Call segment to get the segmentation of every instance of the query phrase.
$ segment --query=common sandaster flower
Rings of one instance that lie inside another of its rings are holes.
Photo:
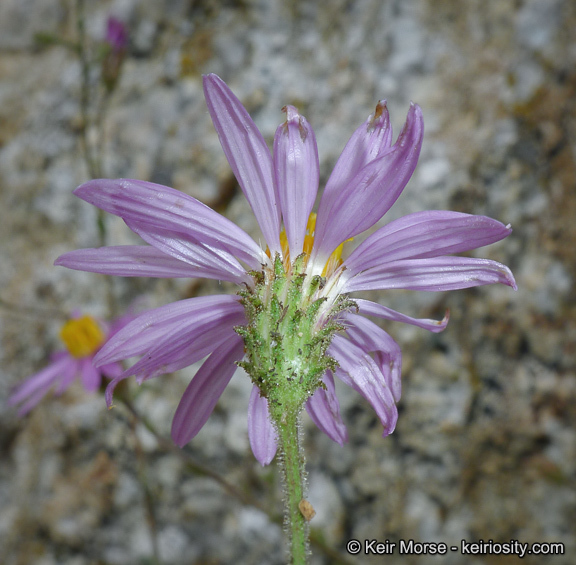
[[[282,403],[275,395],[281,378],[290,383],[318,427],[341,445],[348,439],[334,388],[334,375],[360,393],[374,407],[387,435],[393,431],[398,416],[396,403],[400,397],[401,351],[394,339],[364,315],[408,323],[437,333],[445,328],[448,320],[415,319],[368,300],[349,298],[349,293],[374,289],[453,290],[499,282],[516,288],[509,268],[492,260],[451,256],[504,239],[512,229],[491,218],[446,211],[417,212],[391,222],[367,237],[346,259],[342,260],[343,243],[376,224],[396,201],[415,169],[424,135],[421,108],[412,103],[403,128],[394,145],[386,102],[379,102],[374,113],[352,134],[324,188],[317,214],[312,213],[319,185],[319,163],[314,131],[293,106],[285,106],[286,120],[275,132],[273,156],[245,108],[221,79],[213,74],[203,77],[207,106],[229,163],[255,215],[268,248],[264,249],[240,228],[194,198],[173,189],[140,180],[91,180],[74,191],[77,196],[119,217],[149,245],[76,250],[60,257],[55,264],[75,269],[122,276],[203,277],[236,283],[243,289],[236,296],[220,295],[187,299],[144,313],[111,338],[96,356],[95,364],[104,365],[137,356],[142,357],[112,382],[106,393],[110,404],[115,383],[134,374],[139,382],[183,368],[208,357],[191,381],[177,409],[171,432],[176,444],[185,445],[203,426],[239,364],[247,370],[254,384],[249,403],[249,439],[256,458],[265,465],[275,456],[277,438],[271,414]]]
[[[106,340],[112,336],[134,318],[130,313],[108,324],[98,321],[91,316],[78,314],[67,321],[62,327],[59,336],[67,348],[56,352],[51,357],[51,361],[48,366],[28,378],[16,388],[8,400],[8,404],[14,406],[19,405],[18,413],[21,417],[26,414],[36,406],[52,388],[58,396],[62,394],[79,376],[85,391],[94,392],[100,388],[103,376],[112,379],[120,376],[123,371],[121,364],[116,362],[107,363],[97,368],[93,365],[93,359]]]
[[[126,49],[128,44],[128,33],[125,24],[117,18],[113,16],[109,16],[107,21],[106,36],[105,38],[106,42],[114,52],[118,53]]]

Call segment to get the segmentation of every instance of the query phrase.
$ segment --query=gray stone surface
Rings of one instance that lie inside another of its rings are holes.
[[[171,185],[215,206],[257,238],[257,228],[246,202],[234,185],[204,104],[200,76],[208,71],[220,74],[246,105],[270,142],[287,103],[295,104],[313,125],[318,139],[323,183],[351,132],[371,113],[377,100],[387,97],[396,133],[401,128],[410,99],[422,105],[427,129],[421,159],[414,177],[386,220],[423,209],[449,209],[488,215],[514,226],[511,237],[474,255],[503,261],[514,271],[520,290],[490,287],[441,294],[405,292],[378,293],[380,302],[415,316],[441,317],[449,307],[452,320],[441,335],[393,323],[385,326],[403,347],[403,394],[397,431],[383,440],[375,414],[352,391],[338,388],[351,441],[341,449],[304,420],[311,502],[319,511],[312,530],[349,563],[382,563],[383,556],[346,557],[346,539],[413,540],[459,544],[460,539],[565,543],[566,555],[548,558],[557,565],[573,564],[576,551],[576,319],[574,287],[576,226],[576,5],[569,0],[479,1],[374,0],[198,2],[118,0],[86,3],[88,44],[96,45],[110,12],[128,23],[131,41],[119,87],[111,99],[106,121],[103,166],[106,176],[134,177]],[[205,428],[184,451],[196,461],[194,469],[121,407],[107,412],[102,395],[87,396],[77,385],[59,398],[49,398],[23,420],[4,403],[12,386],[45,365],[58,344],[59,319],[53,314],[80,307],[95,315],[106,316],[106,278],[52,267],[53,259],[66,250],[98,244],[94,209],[71,196],[72,189],[89,177],[80,151],[79,63],[71,51],[59,45],[39,46],[34,38],[38,31],[75,41],[75,3],[66,0],[0,1],[0,299],[13,306],[0,309],[0,561],[7,565],[115,565],[152,563],[155,550],[164,564],[282,564],[281,529],[273,519],[280,509],[280,492],[273,468],[261,469],[248,449],[245,415],[250,386],[239,371]],[[135,407],[166,437],[180,396],[196,367],[135,387]],[[225,291],[214,282],[115,280],[112,284],[122,310],[140,293],[156,306],[185,296]],[[449,555],[442,562],[449,564],[515,564],[517,557]],[[137,242],[121,221],[109,221],[109,240],[116,245]],[[392,565],[427,564],[436,559],[396,553],[385,558]],[[338,562],[323,548],[313,545],[313,564]],[[202,468],[217,474],[238,490],[233,494]],[[90,76],[91,94],[98,92],[98,68]],[[87,133],[92,141],[102,132],[94,127]],[[524,563],[543,563],[533,554]]]

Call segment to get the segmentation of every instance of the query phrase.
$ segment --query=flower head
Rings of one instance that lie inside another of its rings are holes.
[[[118,19],[112,16],[110,16],[107,21],[106,36],[106,43],[111,47],[113,51],[117,53],[125,50],[128,44],[128,35],[125,24]]]
[[[54,386],[56,395],[62,394],[78,376],[87,392],[94,392],[100,388],[103,375],[111,379],[119,376],[123,370],[120,364],[115,362],[95,368],[93,364],[93,359],[104,343],[106,339],[112,336],[134,318],[132,315],[126,315],[108,325],[102,323],[87,315],[77,315],[67,321],[61,328],[60,337],[66,348],[53,354],[49,365],[39,372],[31,376],[18,386],[8,400],[9,405],[19,405],[18,414],[23,416],[36,406]]]
[[[231,281],[243,289],[235,296],[211,296],[187,299],[152,310],[138,317],[110,339],[94,358],[98,366],[137,356],[142,358],[113,381],[106,392],[109,404],[115,383],[134,374],[139,382],[189,365],[209,356],[186,389],[173,421],[172,437],[179,446],[188,442],[203,426],[239,363],[255,383],[249,403],[249,439],[256,457],[263,465],[270,462],[276,451],[276,433],[271,421],[282,421],[283,393],[304,406],[319,428],[341,445],[348,439],[334,388],[334,375],[360,393],[374,407],[387,435],[395,428],[400,390],[401,354],[399,346],[385,331],[364,316],[406,322],[437,333],[445,328],[448,320],[415,319],[368,300],[350,299],[349,293],[362,290],[403,288],[431,291],[451,290],[499,282],[516,288],[510,269],[494,261],[451,256],[504,239],[512,229],[487,217],[440,211],[419,212],[389,223],[366,238],[347,258],[342,259],[344,243],[374,225],[393,205],[413,173],[422,145],[423,121],[420,108],[412,103],[404,126],[394,145],[386,102],[379,102],[374,113],[353,133],[328,180],[316,214],[312,213],[319,182],[318,154],[314,131],[293,106],[285,106],[286,118],[275,133],[273,156],[245,108],[222,80],[214,74],[203,77],[207,105],[226,157],[255,215],[267,245],[264,250],[239,227],[190,196],[170,188],[139,180],[91,180],[74,191],[78,197],[122,218],[148,245],[77,250],[61,256],[55,264],[75,269],[122,276],[201,277]]]
[[[107,21],[107,26],[105,40],[106,51],[103,58],[101,70],[103,83],[107,90],[111,91],[116,87],[120,74],[122,65],[127,52],[128,42],[128,34],[126,26],[121,21],[111,15]]]

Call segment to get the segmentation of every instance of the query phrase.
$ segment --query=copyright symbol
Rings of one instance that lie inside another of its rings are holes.
[[[361,543],[357,540],[351,539],[353,540],[348,541],[346,547],[348,553],[354,555],[360,553],[361,549]]]

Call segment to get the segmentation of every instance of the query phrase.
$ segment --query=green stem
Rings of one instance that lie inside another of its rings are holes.
[[[299,508],[304,498],[305,464],[303,452],[301,448],[300,434],[301,424],[298,410],[287,410],[281,419],[281,423],[277,424],[280,455],[278,459],[284,483],[284,521],[288,536],[288,548],[291,565],[304,565],[308,563],[309,547],[309,525]]]

